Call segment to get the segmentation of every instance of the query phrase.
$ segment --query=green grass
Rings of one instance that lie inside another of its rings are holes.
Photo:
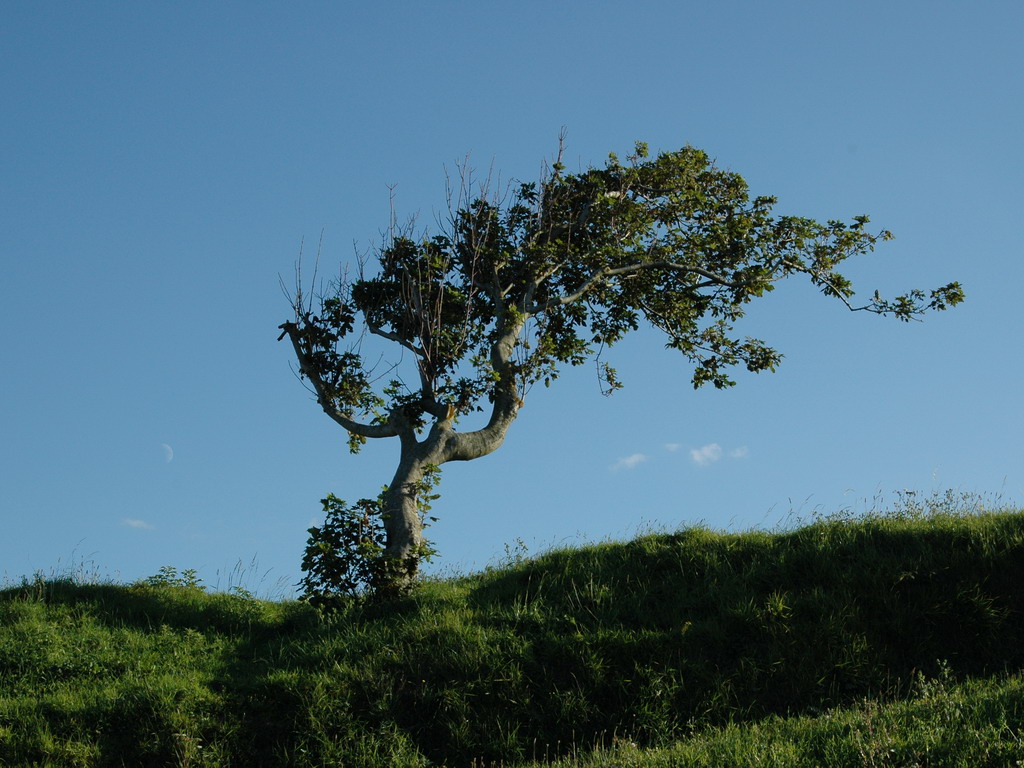
[[[663,748],[643,749],[626,739],[550,763],[555,768],[705,768],[770,766],[774,768],[861,768],[865,766],[943,766],[947,768],[1002,768],[1024,764],[1024,743],[1020,729],[1024,695],[1024,681],[1017,675],[953,684],[943,677],[936,680],[919,677],[917,691],[907,699],[883,703],[870,698],[848,708],[831,710],[816,716],[770,717],[760,721],[710,728]]]
[[[1024,513],[1010,510],[964,512],[946,497],[889,514],[817,519],[792,531],[724,534],[700,528],[548,553],[464,577],[427,581],[411,596],[389,605],[351,604],[324,618],[302,603],[259,601],[245,594],[211,594],[170,568],[145,583],[129,586],[40,577],[0,592],[0,766],[309,766],[528,765],[532,761],[584,766],[945,766],[1014,765],[1024,754]]]

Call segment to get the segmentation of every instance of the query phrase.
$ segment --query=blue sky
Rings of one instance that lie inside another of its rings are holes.
[[[741,330],[772,342],[787,356],[776,374],[743,375],[731,391],[691,390],[689,367],[652,332],[637,333],[610,354],[626,388],[604,399],[591,366],[570,371],[550,389],[532,392],[503,449],[485,459],[445,468],[432,537],[442,555],[438,568],[482,568],[520,538],[530,550],[700,522],[722,529],[772,528],[796,513],[862,508],[902,490],[968,492],[1024,499],[1019,292],[1024,273],[1020,234],[1024,147],[1024,7],[1017,2],[520,2],[516,3],[10,2],[0,23],[0,244],[3,327],[0,574],[8,579],[82,565],[124,582],[151,575],[162,566],[197,569],[208,584],[291,593],[306,536],[327,492],[350,499],[374,495],[393,473],[398,448],[386,440],[350,457],[342,430],[323,415],[291,371],[289,348],[275,339],[290,310],[277,279],[289,280],[302,241],[310,255],[323,232],[323,263],[330,271],[380,242],[393,186],[398,216],[431,224],[445,205],[445,177],[466,155],[482,174],[492,167],[505,179],[533,180],[566,129],[570,171],[628,151],[638,138],[663,151],[693,143],[747,179],[754,194],[776,195],[778,213],[844,219],[864,213],[897,237],[848,270],[864,294],[963,282],[968,303],[917,325],[850,313],[801,284],[786,285],[753,307]]]

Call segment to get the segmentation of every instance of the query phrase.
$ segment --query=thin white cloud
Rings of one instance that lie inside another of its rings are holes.
[[[625,457],[619,458],[611,468],[613,471],[626,470],[631,470],[648,459],[648,458],[645,454],[639,453],[635,453]]]
[[[134,519],[122,519],[122,525],[138,529],[152,530],[154,526],[142,520]]]
[[[690,455],[692,460],[701,467],[707,466],[719,460],[722,455],[722,450],[719,444],[713,443],[703,446],[698,449],[690,449]]]
[[[749,454],[749,450],[746,446],[742,446],[732,450],[728,453],[731,458],[738,459],[745,458]]]
[[[677,443],[666,443],[664,446],[665,450],[672,452],[676,452],[681,448],[681,444]]]

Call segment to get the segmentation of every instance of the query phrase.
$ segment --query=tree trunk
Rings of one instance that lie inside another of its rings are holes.
[[[450,461],[468,461],[491,453],[500,446],[522,403],[517,394],[514,374],[508,368],[508,360],[521,327],[521,322],[504,333],[491,352],[495,368],[504,374],[495,387],[491,417],[484,428],[466,433],[455,433],[452,428],[453,409],[433,424],[427,436],[421,443],[399,408],[392,411],[388,426],[394,429],[401,442],[401,456],[398,468],[383,498],[383,510],[386,539],[378,588],[393,593],[401,593],[411,587],[417,578],[419,563],[425,553],[422,516],[420,508],[424,477],[429,467],[438,467]]]
[[[382,577],[380,587],[390,590],[402,591],[410,586],[417,577],[419,561],[423,554],[423,533],[418,498],[424,473],[425,462],[413,455],[403,455],[396,473],[383,498],[383,511],[386,536]]]

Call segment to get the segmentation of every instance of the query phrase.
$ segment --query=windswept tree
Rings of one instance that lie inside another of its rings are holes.
[[[555,381],[561,368],[596,359],[607,392],[620,387],[613,368],[600,361],[600,353],[643,324],[653,326],[694,365],[693,386],[731,387],[730,370],[739,365],[752,372],[774,371],[782,355],[760,339],[738,336],[733,329],[751,300],[766,294],[781,280],[800,277],[847,309],[891,316],[904,321],[960,303],[964,295],[958,282],[927,292],[916,290],[888,300],[876,291],[866,303],[854,304],[852,283],[838,271],[843,262],[892,237],[888,231],[869,232],[867,215],[848,222],[773,215],[774,197],[751,197],[741,175],[718,168],[703,151],[689,147],[651,157],[641,142],[624,164],[612,154],[605,166],[567,174],[560,157],[540,182],[514,185],[504,195],[466,194],[450,207],[450,217],[438,235],[415,237],[411,230],[393,231],[371,260],[363,260],[357,279],[341,278],[316,296],[302,294],[301,281],[294,298],[294,318],[279,327],[295,349],[300,375],[309,381],[324,412],[348,433],[353,454],[368,440],[394,438],[399,446],[397,470],[378,503],[386,535],[381,557],[391,587],[410,584],[424,549],[422,497],[437,466],[486,456],[501,446],[532,385]],[[382,376],[376,352],[369,361],[361,347],[367,333],[393,346],[396,354]],[[481,427],[460,432],[459,420],[479,410],[486,413]]]

